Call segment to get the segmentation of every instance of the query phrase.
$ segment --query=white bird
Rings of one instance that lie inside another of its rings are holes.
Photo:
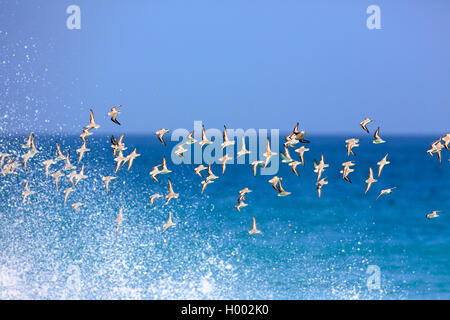
[[[380,128],[378,127],[374,134],[374,135],[373,143],[375,144],[379,144],[387,142],[383,140],[379,135],[379,130]]]
[[[426,215],[427,220],[428,219],[430,219],[439,217],[438,213],[443,211],[437,210],[436,210]]]
[[[281,152],[280,155],[282,159],[282,162],[285,163],[289,163],[293,161],[292,157],[290,155],[289,150],[287,146],[284,147],[285,149],[284,153]]]
[[[78,202],[71,205],[71,206],[74,211],[79,212],[80,212],[79,207],[84,205],[82,204],[84,203]]]
[[[301,147],[295,150],[299,155],[300,160],[302,164],[303,167],[305,165],[304,158],[304,152],[309,151],[310,149],[303,146],[301,146]]]
[[[270,145],[270,141],[267,137],[266,150],[266,151],[263,155],[265,156],[264,167],[265,168],[266,168],[269,162],[271,157],[277,154],[277,153],[271,151]]]
[[[154,204],[155,199],[163,197],[161,194],[158,193],[151,195],[149,198],[151,205],[155,205]]]
[[[62,154],[60,146],[57,141],[56,144],[56,150],[57,158],[54,160],[58,161],[65,160],[65,156]]]
[[[117,215],[116,222],[116,232],[118,232],[121,224],[123,224],[121,223],[127,219],[123,217],[123,206],[121,206],[119,210],[118,217]]]
[[[65,188],[64,195],[64,205],[65,207],[69,194],[73,192],[74,190],[74,189],[70,187],[66,189]]]
[[[88,131],[92,129],[96,129],[100,128],[100,125],[99,125],[95,123],[94,114],[92,109],[90,109],[90,124],[84,128],[87,132]]]
[[[75,151],[79,154],[78,161],[78,163],[80,163],[83,157],[85,152],[90,151],[90,149],[86,147],[86,142],[83,142],[82,146]]]
[[[202,173],[201,175],[201,171],[205,170],[208,168],[201,164],[194,169],[195,174],[196,174],[201,177],[203,178]]]
[[[166,146],[166,142],[165,142],[163,137],[165,133],[167,133],[170,131],[167,129],[163,128],[159,130],[154,134],[156,134],[160,142],[165,146]]]
[[[137,148],[136,148],[125,158],[124,163],[128,162],[128,171],[130,170],[135,159],[141,155],[137,153]]]
[[[63,176],[65,176],[61,171],[57,170],[59,171],[54,172],[52,175],[56,189],[57,191],[59,188],[59,178]]]
[[[225,125],[224,124],[223,135],[223,143],[221,145],[221,150],[222,150],[227,147],[235,144],[235,141],[233,141],[229,140],[227,133],[227,130]]]
[[[106,177],[102,177],[102,181],[104,182],[105,190],[106,188],[106,193],[109,194],[109,185],[112,180],[117,179],[116,177],[112,176],[104,176]]]
[[[169,178],[168,180],[168,189],[169,193],[166,196],[166,200],[167,198],[165,205],[167,205],[170,201],[171,199],[178,198],[179,196],[179,194],[174,192],[171,180]]]
[[[202,132],[201,136],[202,140],[199,143],[202,148],[204,146],[212,143],[212,141],[208,140],[206,135],[205,128],[206,127],[202,126]]]
[[[31,195],[36,193],[35,191],[31,191],[29,188],[29,184],[30,180],[27,180],[24,186],[24,190],[22,194],[22,202],[25,203],[27,198]]]
[[[170,212],[169,215],[169,217],[167,221],[163,226],[162,234],[163,233],[168,229],[168,228],[176,226],[175,225],[175,223],[173,223],[172,218],[172,212]]]
[[[366,185],[367,184],[365,192],[365,194],[368,192],[373,182],[374,183],[378,181],[379,180],[374,179],[373,176],[373,172],[372,168],[369,168],[369,176],[367,180],[365,180]]]
[[[176,155],[180,157],[184,157],[183,153],[187,152],[188,151],[185,147],[184,149],[184,143],[180,143],[182,144],[177,145],[176,149],[174,153]]]
[[[389,154],[388,152],[383,159],[381,161],[377,162],[378,167],[379,165],[378,172],[378,177],[380,177],[382,171],[385,165],[390,164],[390,163],[391,162],[387,161],[387,158]]]
[[[117,105],[119,106],[112,107],[109,113],[108,112],[108,116],[110,116],[112,122],[117,123],[115,124],[121,125],[119,121],[116,119],[119,114],[122,111],[118,110],[122,105]]]
[[[382,190],[381,191],[377,198],[377,199],[381,196],[385,194],[389,194],[393,192],[392,190],[396,188],[397,187],[393,187],[391,188],[390,188]]]
[[[252,229],[247,233],[250,235],[256,234],[260,234],[262,233],[261,231],[257,229],[256,225],[256,221],[255,217],[253,217],[252,224]]]
[[[44,169],[46,176],[47,179],[49,177],[49,173],[50,167],[51,165],[56,164],[56,161],[52,159],[48,159],[50,160],[47,160],[43,162],[44,166]]]
[[[237,158],[246,154],[250,154],[252,152],[246,149],[245,136],[242,136],[241,148],[239,152],[237,154]]]
[[[230,156],[227,155],[229,154],[225,154],[223,157],[219,158],[219,160],[222,164],[222,174],[224,174],[225,173],[227,161],[231,160],[234,158]]]
[[[253,161],[251,164],[253,168],[254,177],[255,175],[256,177],[257,171],[257,167],[260,166],[260,167],[264,167],[264,161],[259,160],[257,161]]]
[[[70,159],[70,153],[71,152],[67,151],[65,159],[65,167],[64,165],[63,170],[73,170],[77,168],[75,166],[71,164]]]
[[[321,179],[316,183],[318,195],[319,199],[321,196],[321,190],[324,185],[328,184],[328,181],[326,181],[326,178],[323,178]]]
[[[366,126],[368,126],[366,125],[373,121],[372,119],[366,118],[360,123],[360,124],[364,131],[367,131],[365,132],[369,133],[369,131]]]

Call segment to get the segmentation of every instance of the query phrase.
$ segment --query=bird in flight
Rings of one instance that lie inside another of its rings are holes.
[[[226,127],[224,124],[223,133],[223,143],[221,145],[221,150],[222,150],[227,147],[235,144],[235,141],[233,140],[229,140]]]
[[[367,184],[365,192],[365,195],[369,190],[370,188],[373,183],[377,182],[377,180],[373,178],[373,172],[372,168],[369,168],[369,176],[367,180],[365,180],[366,185]]]
[[[105,189],[107,194],[109,194],[110,188],[109,190],[109,185],[112,180],[117,179],[115,176],[104,176],[106,177],[102,177],[102,181],[104,182]]]
[[[115,124],[121,125],[119,121],[117,120],[117,116],[119,115],[121,111],[119,110],[118,109],[123,105],[117,105],[119,106],[112,107],[109,113],[108,112],[108,116],[110,116],[112,122],[117,123]]]
[[[362,121],[361,121],[360,125],[363,129],[365,131],[368,133],[369,133],[369,131],[367,127],[367,123],[368,124],[374,120],[367,118],[366,118]]]
[[[252,229],[249,231],[248,232],[249,235],[257,234],[261,234],[262,233],[261,231],[257,229],[256,223],[256,219],[257,218],[253,217],[252,222]]]
[[[161,129],[155,133],[157,136],[160,142],[165,146],[166,146],[166,143],[163,137],[165,133],[167,133],[170,131],[167,129],[161,128],[163,129]]]
[[[382,171],[385,165],[391,164],[389,163],[391,162],[387,161],[387,156],[388,158],[389,153],[387,154],[378,162],[377,163],[378,167],[379,165],[378,172],[378,177],[380,177]]]
[[[22,194],[22,202],[25,203],[27,198],[31,195],[36,193],[35,191],[31,191],[29,188],[29,186],[30,180],[27,180],[24,186],[24,190]]]
[[[426,215],[427,220],[428,219],[430,219],[439,217],[438,213],[443,211],[437,210],[436,210]]]
[[[92,109],[90,109],[90,124],[84,128],[86,131],[90,131],[92,129],[96,129],[100,128],[100,125],[96,124],[95,121],[94,114]]]
[[[389,188],[387,189],[381,190],[380,194],[377,196],[377,200],[380,196],[387,194],[389,194],[393,192],[393,189],[397,188],[395,187],[391,187],[393,188]]]
[[[170,212],[169,215],[169,217],[167,221],[163,226],[162,234],[163,233],[164,233],[168,228],[173,227],[176,225],[173,221],[172,219],[173,215],[172,217],[172,212]]]
[[[374,138],[372,142],[375,144],[379,144],[387,142],[385,141],[380,137],[379,132],[380,127],[378,127],[374,134]]]

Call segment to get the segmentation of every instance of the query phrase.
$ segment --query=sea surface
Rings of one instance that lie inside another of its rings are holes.
[[[340,176],[341,163],[348,160],[344,140],[350,136],[310,136],[309,152],[305,153],[306,167],[298,166],[299,177],[295,176],[286,164],[281,164],[277,175],[283,178],[283,187],[293,194],[280,198],[268,181],[272,176],[254,176],[250,164],[228,165],[224,176],[219,165],[214,163],[213,172],[220,177],[201,194],[201,178],[193,173],[196,164],[173,164],[170,155],[175,142],[169,142],[166,148],[153,136],[125,136],[126,155],[136,147],[141,156],[136,159],[130,171],[122,167],[110,185],[111,193],[106,195],[101,176],[114,174],[114,164],[109,137],[95,134],[88,138],[88,151],[82,161],[88,178],[79,183],[64,207],[63,190],[71,186],[66,176],[61,178],[59,192],[55,188],[52,177],[46,179],[42,162],[56,156],[55,141],[59,141],[64,154],[70,149],[72,163],[77,164],[75,151],[82,143],[77,136],[35,136],[36,146],[41,152],[29,161],[28,172],[18,167],[16,175],[0,176],[0,299],[450,299],[450,152],[443,150],[443,163],[425,153],[431,142],[439,137],[383,137],[388,143],[377,145],[372,144],[370,135],[361,136],[360,146],[350,158],[356,162],[351,185]],[[322,188],[322,198],[318,198],[315,186],[316,175],[313,171],[313,159],[319,159],[322,152],[330,165],[323,174],[330,183]],[[17,156],[25,153],[21,146],[24,136],[0,136],[1,152],[10,152]],[[377,174],[377,163],[388,152],[390,162],[365,196],[365,183],[371,166]],[[179,198],[164,206],[165,199],[159,198],[152,207],[148,199],[153,193],[167,194],[167,178],[171,179]],[[163,155],[167,156],[170,174],[162,176],[159,183],[149,177],[153,165],[161,164]],[[239,191],[246,186],[254,191],[246,196],[248,205],[239,212],[235,209]],[[30,189],[37,192],[23,205],[21,197],[24,182],[30,178]],[[170,211],[176,227],[161,233]],[[117,233],[115,220],[122,205],[125,219]],[[249,236],[253,215],[262,234]],[[397,186],[393,193],[376,199],[380,189]],[[433,210],[443,210],[439,218],[426,220],[425,215]],[[78,214],[69,205],[78,201],[84,204]],[[51,167],[51,173],[63,167],[63,161]],[[379,285],[367,285],[379,275]],[[291,157],[298,157],[291,148]]]

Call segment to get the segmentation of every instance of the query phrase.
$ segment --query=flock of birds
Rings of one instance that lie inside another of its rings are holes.
[[[56,157],[43,161],[44,169],[47,178],[52,177],[57,191],[59,188],[59,179],[65,175],[73,186],[64,190],[64,206],[79,182],[89,177],[84,173],[84,163],[79,171],[70,161],[70,152],[63,154],[58,143],[56,141]],[[300,160],[295,160],[291,157],[289,149],[300,143],[305,144],[310,143],[305,138],[306,132],[300,129],[297,122],[292,132],[285,138],[284,151],[280,153],[282,163],[288,164],[294,174],[298,176],[297,165],[305,166],[304,153],[310,150],[303,145],[295,150]],[[135,159],[140,156],[136,148],[125,157],[124,152],[127,148],[124,142],[124,134],[117,140],[111,135],[111,146],[115,164],[115,173],[127,163],[129,172]],[[90,123],[84,127],[80,136],[82,144],[76,151],[78,155],[78,165],[82,162],[84,154],[90,150],[87,146],[87,138],[93,134],[92,130],[101,127],[95,122],[94,113],[90,109]],[[184,147],[198,142],[201,148],[213,142],[208,139],[203,125],[200,142],[194,139],[194,131],[189,133],[183,143],[178,144],[174,153],[180,157],[188,150]],[[20,162],[14,159],[10,153],[0,153],[0,173],[4,176],[10,174],[16,174],[16,169],[20,166]],[[450,150],[450,132],[431,143],[431,148],[426,152],[431,156],[437,155],[442,164],[442,149]],[[325,163],[325,158],[322,153],[319,163],[314,159],[314,171],[317,175],[316,187],[319,199],[321,195],[323,186],[328,184],[327,177],[322,178],[322,174],[329,165]],[[34,135],[31,132],[22,148],[29,150],[21,156],[23,168],[26,172],[28,161],[40,152],[35,146]],[[195,174],[203,178],[202,172],[206,169],[207,175],[201,182],[202,195],[208,185],[220,178],[213,173],[211,163],[207,167],[201,164],[194,169]],[[268,138],[263,159],[252,162],[253,173],[256,177],[258,167],[265,168],[277,153],[271,150],[270,140]],[[158,176],[172,173],[168,168],[166,158],[163,157],[162,163],[154,166],[149,174],[152,179],[159,182]],[[281,177],[273,176],[269,181],[279,197],[283,197],[292,194],[283,188]],[[347,161],[342,164],[341,176],[347,182],[352,183],[349,174],[354,172],[355,161]],[[238,211],[247,206],[246,195],[253,191],[246,187],[239,191],[238,203],[235,207]],[[353,149],[359,146],[359,139],[353,138],[345,140],[348,157],[356,155]],[[179,194],[174,192],[172,181],[168,178],[168,192],[165,196],[167,205],[172,199],[178,198]],[[25,182],[22,198],[23,203],[36,192],[30,189],[30,179]],[[235,144],[235,140],[230,140],[227,134],[226,126],[224,126],[221,150]],[[120,124],[116,117],[121,113],[119,109],[122,105],[112,107],[108,115],[113,123]],[[370,166],[365,190],[365,194],[369,191],[373,183],[378,181],[374,176],[373,170]],[[378,179],[384,167],[390,163],[387,159],[390,154],[386,154],[378,163]],[[109,194],[109,184],[118,177],[112,176],[103,176],[102,180],[107,194]],[[240,150],[237,154],[238,158],[252,152],[246,149],[245,139],[243,135]],[[116,228],[118,232],[122,222],[126,220],[123,214],[123,206],[121,206],[116,221]],[[227,161],[234,159],[226,153],[219,160],[222,166],[222,175],[226,170]],[[378,127],[374,133],[373,144],[381,144],[387,142],[380,137],[380,128]],[[166,146],[164,135],[170,131],[163,128],[155,133],[162,144]],[[171,211],[167,221],[162,228],[162,232],[175,225]],[[247,231],[249,235],[262,233],[256,226],[256,218],[253,217],[251,230]],[[57,164],[60,160],[65,162],[64,167],[60,170],[50,173],[51,166]],[[374,120],[366,118],[359,124],[365,132],[370,133],[367,125]],[[155,204],[156,199],[165,197],[158,192],[149,197],[151,206]],[[377,199],[384,195],[392,193],[396,186],[381,190]],[[439,217],[440,211],[436,210],[426,215],[427,219]],[[83,203],[77,202],[70,205],[78,213]],[[71,171],[66,176],[62,171]]]

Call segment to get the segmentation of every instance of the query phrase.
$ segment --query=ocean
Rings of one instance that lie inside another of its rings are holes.
[[[111,193],[107,195],[100,176],[114,175],[114,162],[108,137],[96,133],[88,138],[88,151],[82,161],[88,178],[77,184],[65,207],[63,190],[71,186],[66,176],[61,178],[58,192],[51,177],[46,179],[42,162],[56,156],[55,141],[59,142],[64,154],[70,150],[72,164],[77,165],[75,150],[82,144],[78,136],[35,136],[36,146],[41,152],[30,160],[27,173],[19,166],[16,175],[0,176],[0,299],[450,299],[450,172],[449,151],[443,150],[443,163],[425,153],[431,142],[439,137],[383,136],[387,143],[374,146],[371,135],[361,135],[360,147],[354,149],[356,156],[347,157],[344,140],[352,136],[308,136],[310,151],[305,153],[305,166],[298,165],[299,176],[294,175],[287,164],[281,163],[277,176],[283,177],[283,186],[291,195],[279,198],[268,180],[273,176],[253,175],[251,164],[229,164],[223,176],[220,164],[213,164],[213,172],[220,177],[201,194],[201,178],[194,173],[195,164],[173,164],[170,155],[174,142],[165,147],[153,136],[125,136],[126,155],[136,147],[141,156],[136,159],[130,171],[124,165],[110,184]],[[322,198],[317,197],[313,159],[319,160],[321,153],[330,165],[322,175],[330,182],[322,188]],[[24,151],[20,145],[26,140],[25,136],[0,136],[1,151],[21,155]],[[377,174],[377,163],[388,152],[390,162],[365,196],[365,183],[371,166]],[[149,196],[155,193],[166,194],[169,177],[179,198],[164,206],[165,198],[156,199],[154,207],[150,205]],[[171,174],[159,176],[159,183],[150,178],[149,173],[154,165],[160,164],[165,154]],[[350,174],[351,184],[343,180],[340,173],[342,161],[355,160],[355,172]],[[235,208],[239,191],[246,186],[252,190],[246,197],[248,205],[239,212]],[[33,194],[22,204],[23,184],[29,179]],[[262,234],[249,236],[253,215]],[[122,205],[124,220],[117,233],[115,220]],[[176,225],[161,233],[171,211]],[[381,189],[394,187],[393,193],[376,198]],[[424,217],[433,210],[443,210],[435,220]],[[51,166],[51,173],[63,167],[63,161]],[[83,202],[78,213],[69,204]],[[292,148],[291,156],[298,159]]]

